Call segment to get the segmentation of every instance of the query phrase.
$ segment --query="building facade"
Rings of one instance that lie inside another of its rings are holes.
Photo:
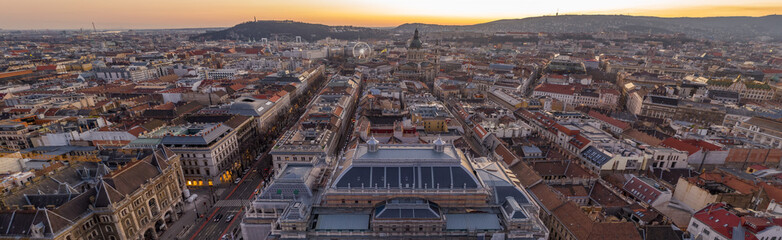
[[[169,223],[176,221],[183,210],[183,198],[184,178],[182,173],[178,155],[165,148],[159,148],[155,150],[140,150],[146,157],[130,162],[124,166],[113,171],[109,170],[101,163],[82,163],[53,172],[51,176],[68,182],[64,183],[40,177],[24,187],[2,197],[2,209],[0,215],[8,228],[0,234],[1,239],[54,239],[58,240],[99,239],[117,240],[126,239],[156,239]],[[46,187],[54,185],[62,186],[58,191]],[[69,175],[81,176],[69,179]],[[63,184],[69,188],[62,188]]]

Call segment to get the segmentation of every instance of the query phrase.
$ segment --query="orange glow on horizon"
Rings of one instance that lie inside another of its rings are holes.
[[[40,0],[36,1],[17,1],[6,3],[0,11],[0,29],[90,29],[93,21],[99,29],[187,28],[212,27],[228,27],[251,20],[255,17],[259,20],[290,20],[331,25],[347,25],[377,27],[393,27],[406,23],[421,23],[451,25],[469,25],[497,20],[559,14],[618,14],[640,16],[679,17],[732,16],[762,16],[782,13],[782,2],[765,0],[745,0],[740,7],[730,0],[658,0],[653,3],[618,0],[581,1],[577,0],[549,0],[545,2],[526,0],[484,0],[480,1],[452,0],[339,0],[326,1],[306,0],[290,0],[269,2],[269,0],[172,0],[160,1],[146,0],[124,1],[84,0],[78,2],[55,0]]]

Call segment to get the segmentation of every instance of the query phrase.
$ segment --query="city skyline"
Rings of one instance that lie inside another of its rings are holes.
[[[406,23],[421,23],[451,25],[465,25],[481,23],[502,19],[521,18],[560,14],[597,14],[669,17],[761,16],[778,14],[782,8],[782,3],[763,0],[750,0],[739,5],[725,0],[713,1],[692,0],[682,1],[667,0],[650,3],[611,0],[594,2],[585,2],[562,0],[539,3],[524,1],[491,0],[478,2],[460,1],[414,1],[410,0],[396,1],[371,1],[343,0],[324,2],[305,0],[296,0],[271,3],[243,0],[225,2],[211,1],[168,1],[163,4],[146,0],[131,2],[106,2],[87,0],[79,4],[47,0],[36,2],[18,2],[6,4],[7,8],[0,10],[0,29],[91,29],[93,21],[98,29],[157,29],[180,28],[227,27],[256,18],[260,20],[289,20],[330,25],[349,25],[371,27],[393,27]]]

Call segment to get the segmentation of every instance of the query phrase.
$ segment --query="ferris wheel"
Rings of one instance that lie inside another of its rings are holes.
[[[358,59],[365,59],[371,56],[373,50],[372,49],[367,43],[363,42],[358,42],[354,45],[353,50],[353,56]]]

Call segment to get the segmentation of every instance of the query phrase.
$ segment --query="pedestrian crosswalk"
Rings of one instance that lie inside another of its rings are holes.
[[[217,207],[240,207],[247,206],[249,205],[251,201],[250,200],[238,199],[231,199],[229,200],[222,200],[218,201],[215,205]]]

